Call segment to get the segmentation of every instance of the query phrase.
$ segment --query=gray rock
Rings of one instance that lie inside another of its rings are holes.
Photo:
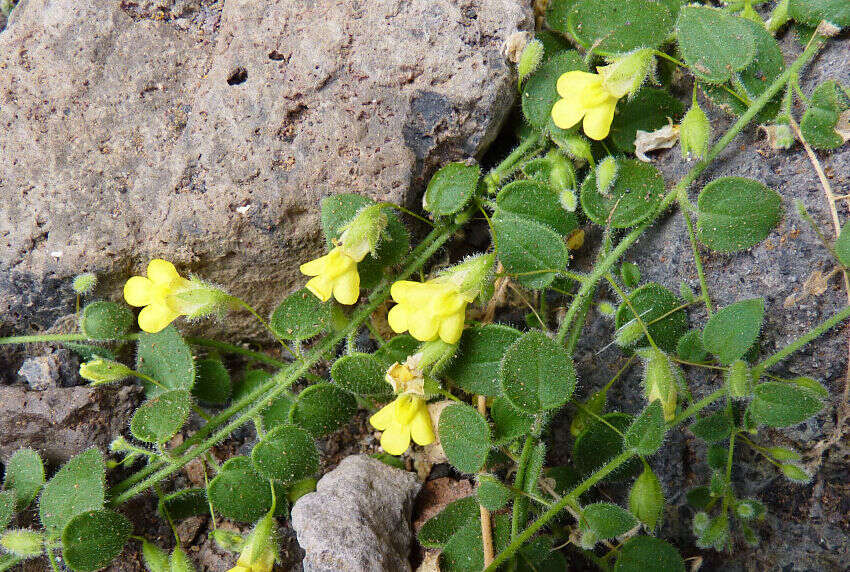
[[[0,386],[0,458],[6,458],[20,447],[31,447],[40,451],[52,462],[63,462],[75,455],[93,446],[106,449],[111,440],[121,434],[127,428],[134,409],[141,403],[142,387],[134,385],[117,388],[106,387],[94,388],[86,386],[59,389],[49,388],[42,391],[30,391],[20,386]]]
[[[119,283],[155,255],[167,258],[245,297],[267,314],[284,294],[304,283],[297,266],[323,249],[318,220],[319,199],[339,192],[356,192],[380,199],[416,205],[425,180],[444,161],[480,155],[496,134],[515,98],[514,72],[501,53],[507,37],[533,25],[530,4],[521,0],[381,0],[358,2],[269,0],[132,2],[30,0],[18,6],[0,40],[0,126],[0,154],[0,306],[7,321],[3,331],[27,332],[34,326],[49,327],[60,315],[74,311],[67,278],[88,269],[101,275],[101,294],[117,295]],[[243,323],[228,320],[228,328],[256,334],[260,329],[246,315]]]
[[[28,358],[24,361],[18,373],[28,384],[31,389],[40,391],[50,388],[75,386],[79,379],[78,373],[79,361],[71,351],[66,349],[58,349],[40,356]]]
[[[408,557],[413,536],[411,526],[413,503],[421,487],[414,474],[396,469],[365,455],[345,457],[337,468],[325,475],[318,483],[316,492],[305,495],[296,502],[292,510],[292,525],[296,532],[299,543],[306,553],[303,563],[305,572],[327,572],[339,570],[364,571],[402,571],[412,569]]]

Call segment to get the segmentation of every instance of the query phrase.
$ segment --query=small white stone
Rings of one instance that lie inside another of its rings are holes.
[[[243,206],[237,207],[235,209],[238,213],[243,215],[246,214],[251,207],[253,205],[249,204]]]
[[[58,250],[50,252],[50,256],[55,258],[58,259],[62,257],[64,253],[62,250]]]

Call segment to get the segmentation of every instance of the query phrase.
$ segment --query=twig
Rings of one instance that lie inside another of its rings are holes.
[[[479,504],[482,535],[482,543],[484,558],[484,563],[485,567],[490,565],[494,559],[494,551],[491,516],[489,510]],[[486,419],[486,396],[480,394],[477,398],[477,407],[480,414]]]

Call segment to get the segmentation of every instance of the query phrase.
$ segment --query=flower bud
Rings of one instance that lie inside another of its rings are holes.
[[[615,333],[615,343],[621,347],[629,347],[633,345],[644,336],[644,331],[640,322],[635,317],[618,328]]]
[[[779,123],[759,126],[765,132],[768,145],[773,149],[778,150],[786,150],[792,147],[795,141],[794,133],[793,133],[789,124]]]
[[[597,309],[599,313],[607,317],[612,318],[614,317],[616,311],[616,307],[612,303],[608,301],[602,301],[597,304]]]
[[[665,421],[672,421],[675,417],[677,402],[677,386],[673,366],[668,357],[664,352],[655,348],[648,348],[640,351],[641,356],[645,358],[646,362],[644,385],[645,394],[649,403],[660,400],[664,413]]]
[[[742,360],[737,360],[731,366],[727,375],[727,388],[730,396],[734,398],[745,398],[750,396],[753,392],[752,381],[747,363]]]
[[[434,282],[450,283],[454,285],[458,294],[468,302],[472,302],[479,294],[485,285],[490,279],[495,259],[495,255],[491,253],[469,257],[463,262],[448,269],[435,279]]]
[[[575,170],[572,162],[568,159],[556,148],[546,154],[546,159],[550,163],[549,178],[549,183],[552,188],[559,193],[568,189],[575,189],[577,185],[576,180]]]
[[[383,211],[383,206],[379,204],[374,204],[362,208],[351,221],[346,224],[339,238],[340,247],[346,255],[359,262],[370,252],[375,255],[382,235],[388,223],[387,215]]]
[[[196,572],[196,568],[187,555],[181,548],[177,547],[172,553],[170,560],[170,572]]]
[[[170,299],[173,303],[175,309],[181,314],[191,318],[198,318],[222,313],[227,310],[236,306],[234,298],[218,287],[206,283],[192,276],[188,282],[188,286],[171,294]]]
[[[590,529],[585,529],[581,531],[580,546],[586,550],[592,550],[595,546],[599,539],[598,535],[594,531]]]
[[[219,528],[210,533],[217,546],[223,550],[230,552],[240,551],[243,547],[245,543],[245,538],[240,534]]]
[[[86,295],[92,292],[97,282],[97,278],[95,274],[90,272],[88,272],[76,276],[72,283],[72,287],[75,293],[81,295]]]
[[[109,446],[109,451],[115,453],[129,451],[133,449],[124,437],[118,437],[111,442]]]
[[[144,565],[149,572],[170,572],[171,567],[169,563],[169,558],[165,551],[158,546],[146,540],[142,540],[142,554]]]
[[[560,136],[553,136],[553,139],[561,150],[574,160],[591,161],[593,157],[590,144],[588,140],[580,135],[576,134],[572,134],[564,137]]]
[[[279,550],[276,527],[274,517],[270,513],[258,521],[245,543],[235,566],[228,572],[271,572]]]
[[[44,550],[44,539],[41,533],[33,530],[25,529],[13,529],[5,531],[0,539],[0,546],[8,552],[17,556],[25,559],[37,557],[43,554]]]
[[[97,358],[80,364],[79,374],[82,378],[91,382],[91,385],[100,385],[120,381],[129,377],[133,374],[132,370],[126,366],[118,362],[112,360],[101,358]]]
[[[522,52],[517,65],[518,81],[520,86],[525,78],[536,70],[542,61],[544,53],[544,46],[541,40],[535,38],[528,42],[525,46]]]
[[[617,179],[619,168],[617,161],[613,156],[608,156],[598,163],[595,173],[596,177],[596,184],[598,192],[604,196],[610,196],[610,191]]]
[[[692,523],[693,531],[696,536],[701,536],[709,526],[711,522],[709,515],[705,512],[701,511],[694,515]]]
[[[660,481],[649,466],[645,465],[643,473],[636,479],[630,491],[629,500],[629,509],[649,530],[654,530],[660,521],[665,501]]]
[[[597,67],[597,71],[602,77],[602,84],[604,89],[619,99],[628,94],[633,95],[638,91],[646,79],[654,73],[655,60],[652,49],[644,48],[635,50],[612,60],[609,65]]]
[[[704,112],[699,106],[695,100],[690,108],[682,120],[680,127],[680,143],[682,154],[685,159],[690,159],[692,156],[700,160],[707,153],[712,131],[708,118]]]

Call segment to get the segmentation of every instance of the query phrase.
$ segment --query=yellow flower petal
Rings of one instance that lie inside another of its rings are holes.
[[[338,277],[334,284],[333,291],[334,296],[339,303],[345,305],[352,305],[356,303],[359,297],[360,278],[356,268]]]
[[[323,275],[318,275],[307,282],[305,288],[315,295],[318,299],[324,302],[328,301],[332,294],[334,285],[332,280]]]
[[[578,123],[583,117],[586,111],[582,106],[565,99],[561,99],[555,103],[552,109],[551,116],[556,126],[562,129],[569,129]]]
[[[409,301],[414,292],[422,285],[416,282],[403,280],[394,282],[391,287],[391,296],[396,302],[400,303]]]
[[[448,344],[455,344],[461,337],[464,325],[465,317],[465,312],[463,311],[450,315],[442,320],[439,327],[439,336],[442,341]]]
[[[171,262],[161,259],[152,259],[147,266],[147,276],[155,285],[167,285],[176,280],[180,280],[181,278],[175,267]]]
[[[426,405],[425,406],[424,400],[412,421],[410,428],[411,436],[414,442],[422,446],[432,444],[435,440],[435,436]]]
[[[583,129],[586,135],[592,139],[596,140],[600,140],[604,139],[608,136],[613,119],[616,106],[618,99],[611,97],[602,104],[591,109],[586,113],[583,124]]]
[[[406,305],[399,304],[390,309],[387,316],[389,325],[395,333],[402,333],[408,330],[409,317]]]
[[[601,83],[601,80],[597,74],[577,70],[563,73],[559,78],[556,86],[559,95],[564,98],[569,98],[571,95],[579,93],[590,87]]]
[[[123,293],[125,300],[129,305],[138,307],[145,306],[151,303],[155,300],[155,287],[152,281],[147,278],[140,276],[133,276],[127,280],[124,286]]]
[[[144,331],[150,333],[156,333],[162,330],[166,327],[175,319],[180,315],[176,312],[172,311],[165,303],[154,303],[144,307],[139,314],[138,321],[140,328]]]
[[[325,255],[323,256],[300,265],[299,269],[302,274],[309,276],[317,276],[322,273],[323,273],[329,259],[329,255]]]
[[[410,444],[410,430],[408,426],[403,425],[397,421],[393,421],[389,427],[383,432],[380,441],[381,445],[386,452],[392,455],[401,455],[407,450]]]
[[[431,341],[437,338],[440,324],[440,320],[428,313],[419,311],[409,317],[408,322],[408,328],[411,336],[420,341]]]
[[[392,422],[395,410],[395,400],[382,408],[370,417],[369,421],[372,426],[381,431],[385,430],[390,424]]]

